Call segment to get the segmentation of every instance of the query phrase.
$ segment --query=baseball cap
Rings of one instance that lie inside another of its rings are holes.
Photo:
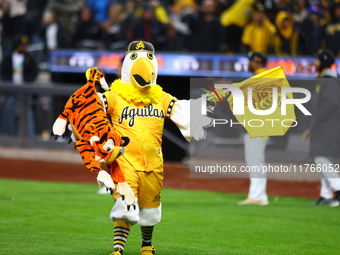
[[[320,60],[321,61],[321,65],[325,67],[330,67],[335,61],[335,57],[333,53],[330,50],[326,49],[320,49],[317,56]]]
[[[143,41],[133,41],[128,45],[126,54],[132,51],[146,51],[151,53],[155,53],[154,47],[151,43]]]
[[[247,55],[249,56],[249,60],[252,60],[256,62],[260,63],[264,65],[266,65],[267,61],[267,58],[265,54],[258,52],[251,52]]]

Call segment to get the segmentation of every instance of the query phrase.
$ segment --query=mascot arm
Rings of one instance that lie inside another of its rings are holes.
[[[207,97],[208,104],[202,101],[202,98],[186,100],[180,100],[176,101],[175,105],[171,113],[170,118],[179,128],[183,136],[190,142],[193,137],[197,141],[205,139],[206,135],[205,129],[213,125],[213,119],[202,114],[202,107],[206,107],[207,112],[213,112],[214,108],[215,108],[213,104],[218,100],[222,100],[230,95],[230,92],[226,92],[219,88],[215,89],[218,95],[213,94],[209,94]]]
[[[177,125],[180,130],[182,134],[186,139],[189,143],[193,137],[197,141],[205,139],[206,133],[204,128],[210,127],[213,123],[213,119],[201,114],[201,98],[196,99],[186,100],[177,100],[170,116],[170,119]]]

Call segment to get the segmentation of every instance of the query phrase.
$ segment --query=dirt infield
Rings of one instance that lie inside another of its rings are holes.
[[[55,163],[43,161],[31,160],[21,160],[4,158],[0,158],[0,178],[10,178],[49,181],[72,182],[89,183],[96,184],[96,174],[89,172],[82,164],[59,163]],[[249,179],[196,179],[190,178],[189,168],[181,163],[171,162],[165,162],[165,174],[164,187],[172,188],[214,191],[247,194],[249,186]],[[319,194],[319,182],[269,180],[268,179],[267,190],[268,195],[275,196],[290,196],[308,198],[318,198]]]

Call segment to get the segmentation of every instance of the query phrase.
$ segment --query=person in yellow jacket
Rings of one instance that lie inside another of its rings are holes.
[[[267,19],[265,12],[264,6],[261,4],[257,4],[254,15],[254,19],[250,24],[246,25],[243,32],[241,42],[246,46],[246,50],[248,51],[266,53],[273,47],[273,41],[276,30],[275,26]]]
[[[288,12],[285,11],[281,11],[277,14],[275,24],[276,22],[277,32],[274,37],[274,46],[275,54],[280,56],[285,55],[296,56],[297,52],[298,40],[298,34],[294,27],[294,21],[292,17]]]

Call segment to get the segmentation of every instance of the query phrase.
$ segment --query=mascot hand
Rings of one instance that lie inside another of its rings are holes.
[[[97,178],[97,181],[99,185],[105,185],[108,191],[109,189],[112,195],[115,187],[114,183],[111,177],[106,171],[102,170],[103,171],[99,171]]]
[[[229,97],[231,94],[231,92],[226,90],[224,90],[221,88],[216,88],[215,90],[219,96],[220,98],[220,99],[217,97],[215,93],[211,93],[207,99],[210,102],[219,102],[217,101],[222,100]]]
[[[191,100],[191,104],[190,106],[191,110],[190,115],[190,136],[194,139],[198,141],[202,140],[206,138],[206,131],[205,129],[213,125],[215,123],[214,122],[213,118],[211,118],[205,115],[202,115],[201,110],[202,106],[201,105],[201,100],[199,99],[194,99],[196,100]]]
[[[136,199],[132,190],[130,186],[129,186],[127,182],[117,183],[117,188],[116,192],[121,196],[123,200],[126,204],[128,207],[128,211],[130,206],[135,204],[136,200]]]
[[[206,131],[205,129],[212,126],[213,124],[213,119],[209,117],[202,115],[201,114],[200,118],[196,124],[192,125],[191,126],[191,136],[197,141],[204,140],[206,137]]]

